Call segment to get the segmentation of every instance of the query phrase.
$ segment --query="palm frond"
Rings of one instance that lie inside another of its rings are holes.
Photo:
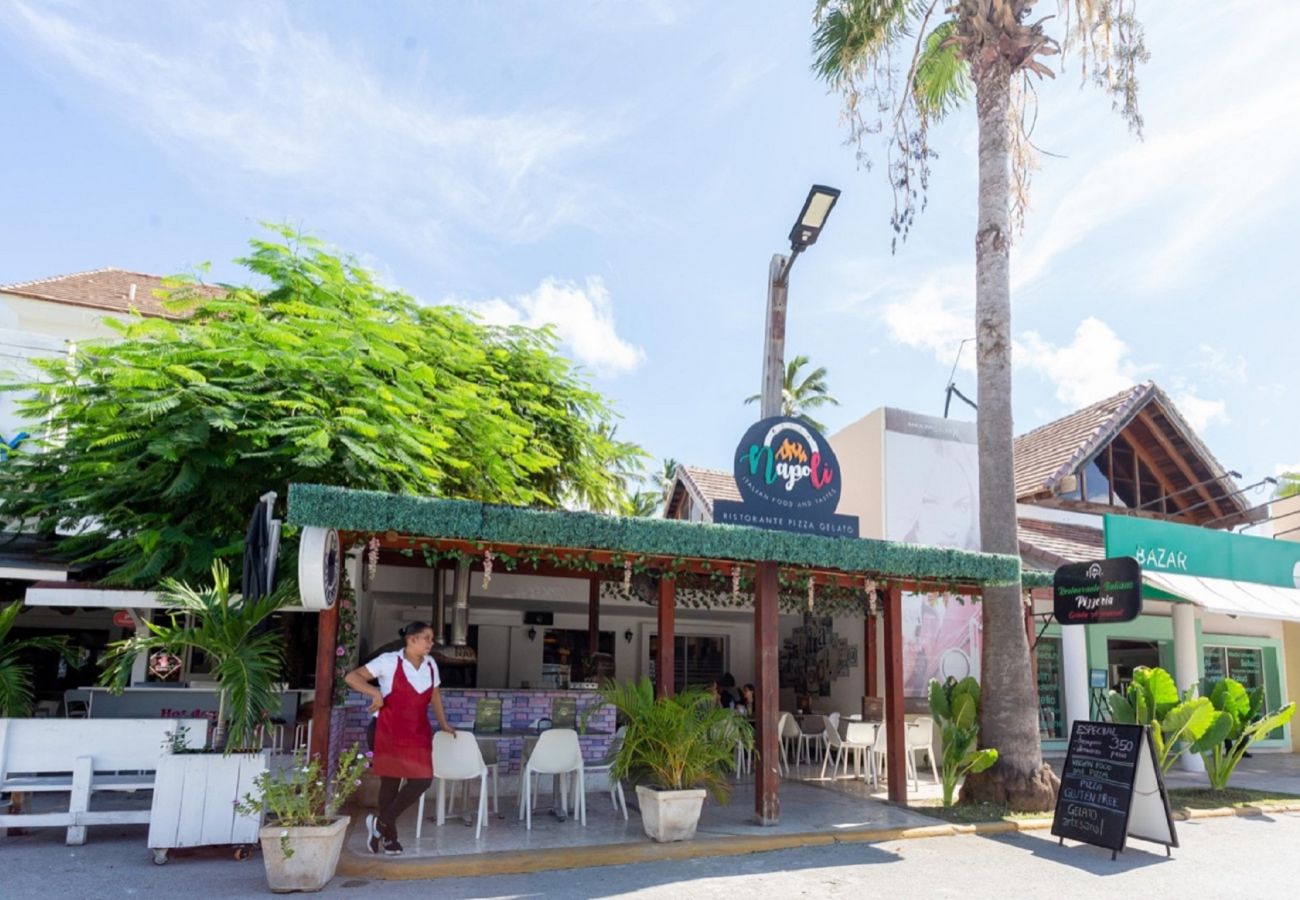
[[[950,40],[957,30],[958,24],[954,18],[941,23],[924,38],[915,67],[912,89],[917,108],[922,116],[939,120],[971,98],[973,88],[968,61],[963,58],[958,47]]]
[[[8,659],[0,664],[0,716],[9,717],[25,717],[30,714],[33,696],[31,689],[31,667],[14,659]]]

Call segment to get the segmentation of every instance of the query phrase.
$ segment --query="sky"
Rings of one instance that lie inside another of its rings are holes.
[[[960,342],[973,335],[976,138],[972,107],[936,127],[929,203],[894,254],[885,166],[860,167],[840,118],[840,102],[809,70],[812,0],[556,2],[118,2],[114,0],[0,0],[0,105],[8,136],[0,144],[0,285],[107,266],[168,275],[211,263],[210,281],[244,281],[237,259],[265,221],[293,224],[356,256],[385,282],[429,303],[459,303],[492,320],[556,326],[563,348],[624,416],[617,432],[659,458],[724,469],[757,408],[741,401],[759,390],[768,261],[780,252],[811,183],[844,191],[821,237],[792,270],[786,350],[826,367],[839,406],[820,415],[831,433],[882,405],[939,415]],[[1294,265],[1300,204],[1300,69],[1287,65],[1300,24],[1300,3],[1272,4],[1266,21],[1240,0],[1140,4],[1151,61],[1139,71],[1146,137],[1139,141],[1069,57],[1039,86],[1034,143],[1043,150],[1025,228],[1012,250],[1015,428],[1019,434],[1147,378],[1162,386],[1225,467],[1244,473],[1243,485],[1300,465],[1294,347],[1300,269]],[[968,344],[957,367],[957,387],[975,396],[974,355]]]

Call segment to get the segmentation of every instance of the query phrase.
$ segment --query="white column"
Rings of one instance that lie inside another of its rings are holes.
[[[1172,620],[1174,644],[1174,678],[1180,693],[1191,687],[1199,689],[1201,674],[1200,656],[1197,643],[1196,626],[1198,611],[1196,606],[1187,602],[1173,602],[1172,607]],[[1205,772],[1201,756],[1185,753],[1179,758],[1179,766],[1187,772]]]
[[[1065,730],[1067,738],[1075,721],[1087,721],[1090,717],[1090,707],[1089,672],[1085,625],[1063,625],[1061,629],[1062,655],[1062,674],[1065,697],[1065,715],[1070,727]]]

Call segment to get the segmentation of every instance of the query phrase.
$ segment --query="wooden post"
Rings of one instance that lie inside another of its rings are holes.
[[[315,676],[315,689],[312,722],[311,757],[321,760],[322,766],[328,766],[331,715],[333,704],[334,672],[335,671],[338,617],[338,601],[318,614],[318,631]]]
[[[885,638],[885,708],[888,796],[889,801],[905,805],[907,801],[906,751],[903,685],[901,589],[895,585],[887,587],[884,614]]]
[[[865,697],[879,697],[878,672],[878,617],[869,614],[865,619],[864,636],[866,676],[865,681]]]
[[[765,562],[757,564],[755,574],[755,723],[756,732],[755,787],[755,821],[761,825],[776,825],[779,821],[779,766],[780,752],[778,728],[779,702],[778,663],[779,645],[778,609],[779,593],[778,570],[775,563]]]
[[[659,597],[657,615],[657,635],[658,649],[656,665],[656,696],[669,697],[674,696],[675,646],[675,580],[661,576],[659,584]]]
[[[599,619],[600,581],[599,577],[593,576],[589,583],[588,626],[588,656],[594,658],[595,654],[599,652]],[[591,674],[594,678],[594,662]]]

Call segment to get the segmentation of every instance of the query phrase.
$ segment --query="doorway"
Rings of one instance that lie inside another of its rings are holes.
[[[1123,693],[1131,682],[1133,669],[1142,666],[1153,668],[1160,666],[1159,644],[1155,641],[1111,639],[1107,641],[1110,688]]]

